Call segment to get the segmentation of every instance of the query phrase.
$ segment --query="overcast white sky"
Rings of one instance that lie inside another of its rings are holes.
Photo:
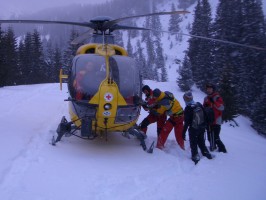
[[[32,13],[36,11],[38,11],[45,8],[62,6],[63,5],[69,5],[74,3],[87,4],[98,3],[102,3],[107,1],[109,0],[0,0],[0,18],[6,18],[11,15],[13,14]],[[263,8],[265,14],[266,12],[266,0],[263,0]]]
[[[21,13],[30,13],[46,8],[62,6],[65,6],[71,4],[78,3],[83,4],[102,3],[107,1],[109,0],[0,0],[0,17],[6,17],[12,14]]]

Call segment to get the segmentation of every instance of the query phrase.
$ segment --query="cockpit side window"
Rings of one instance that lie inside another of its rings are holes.
[[[71,97],[77,100],[90,100],[97,92],[101,83],[106,77],[106,72],[105,61],[104,57],[96,55],[94,55],[83,54],[75,57],[73,61],[72,70],[70,77],[69,87],[70,89],[70,93]]]
[[[109,58],[110,66],[110,74],[112,78],[117,84],[119,88],[120,92],[125,99],[128,104],[136,104],[135,99],[138,99],[140,96],[140,80],[139,71],[133,59],[129,57],[121,56],[116,55]]]

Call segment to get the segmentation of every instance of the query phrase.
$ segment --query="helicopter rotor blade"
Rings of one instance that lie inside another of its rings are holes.
[[[254,49],[258,50],[262,50],[265,51],[266,49],[264,48],[251,45],[249,45],[238,43],[225,40],[213,38],[206,37],[202,36],[187,34],[183,34],[183,35],[192,37],[197,38],[208,40],[214,41],[222,43],[229,44],[237,46],[245,47]]]
[[[117,25],[116,25],[110,29],[115,30],[148,30],[149,32],[150,29],[142,27],[132,26]]]
[[[72,41],[71,44],[73,45],[77,45],[81,43],[87,39],[91,36],[92,36],[93,30],[91,29],[83,33]]]
[[[220,39],[213,38],[202,36],[195,35],[183,33],[173,32],[166,31],[160,30],[149,29],[149,31],[160,32],[174,34],[180,34],[191,37],[203,39],[207,40],[214,41],[222,43],[229,44],[233,45],[238,46],[249,48],[252,48],[253,49],[265,51],[266,49],[264,48],[251,45],[248,45],[234,42]]]
[[[93,28],[96,26],[92,23],[86,22],[77,22],[61,21],[45,20],[0,20],[0,23],[22,23],[39,24],[56,24],[73,25],[87,27]]]
[[[203,39],[228,44],[259,50],[266,50],[265,48],[255,46],[251,45],[242,44],[225,40],[220,39],[212,38],[196,35],[182,33],[172,32],[160,30],[155,30],[147,28],[139,27],[135,27],[119,25],[117,23],[124,20],[143,17],[161,15],[182,14],[186,14],[191,12],[185,11],[173,11],[171,12],[161,12],[148,14],[138,15],[120,18],[113,20],[103,22],[103,24],[98,24],[92,21],[90,22],[74,22],[64,21],[42,20],[0,20],[0,23],[21,23],[42,24],[56,24],[73,25],[87,27],[97,30],[106,31],[108,28],[111,32],[112,31],[120,29],[127,29],[144,30],[174,34],[180,34],[191,37]],[[90,35],[92,31],[87,31],[77,38],[72,41],[72,44],[77,44],[86,39],[88,39],[86,37]]]
[[[153,16],[160,15],[164,15],[181,14],[187,14],[191,12],[187,11],[172,11],[170,12],[162,12],[154,13],[139,15],[132,16],[120,18],[113,20],[105,22],[104,27],[105,28],[111,27],[119,22],[129,19],[144,17]]]
[[[139,15],[132,16],[120,18],[114,20],[110,20],[112,19],[108,17],[99,17],[95,19],[93,19],[89,22],[74,22],[66,21],[46,20],[0,20],[0,23],[22,23],[41,24],[56,24],[73,25],[87,27],[91,28],[95,30],[99,30],[103,32],[109,29],[110,30],[112,31],[118,29],[125,29],[125,25],[124,28],[116,23],[129,19],[144,17],[150,16],[161,15],[183,14],[191,13],[187,11],[173,11],[169,12],[162,12],[154,13]],[[141,30],[146,30],[139,27],[136,27],[136,29]],[[132,27],[130,27],[130,29],[135,29]]]

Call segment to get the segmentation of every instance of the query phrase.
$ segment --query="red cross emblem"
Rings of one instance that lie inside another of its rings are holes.
[[[106,93],[104,96],[104,99],[108,102],[112,101],[113,97],[114,96],[110,93]]]

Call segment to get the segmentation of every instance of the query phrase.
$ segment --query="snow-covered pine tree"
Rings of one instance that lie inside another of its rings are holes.
[[[266,122],[265,124],[266,118],[266,106],[265,102],[266,96],[266,76],[264,72],[264,81],[262,87],[262,89],[260,95],[254,98],[255,104],[254,108],[252,111],[251,119],[253,128],[255,128],[258,132],[258,133],[266,135]],[[266,69],[265,65],[264,66]]]
[[[128,33],[131,37],[132,38],[137,38],[135,37],[139,36],[139,31],[137,30],[129,30]],[[132,22],[130,25],[134,27],[136,27],[137,26],[136,21],[137,20],[131,20]]]
[[[123,47],[124,46],[123,39],[123,35],[121,31],[116,30],[114,33],[115,35],[115,44],[116,44]]]
[[[4,31],[2,31],[2,28],[0,23],[0,87],[1,87],[5,86],[6,82],[6,70],[7,72],[6,68],[6,65],[4,63]]]
[[[150,39],[150,35],[151,35],[149,31],[142,31],[141,34],[141,42],[148,42],[146,41]],[[147,28],[151,28],[151,18],[149,17],[145,17],[144,27]]]
[[[179,24],[182,20],[182,19],[179,14],[178,16],[177,14],[175,15],[171,15],[170,17],[168,31],[172,32],[176,32],[176,33],[180,31],[180,27]],[[171,11],[175,11],[176,9],[175,5],[173,2],[171,6]]]
[[[43,43],[44,47],[44,56],[46,72],[45,71],[47,83],[48,82],[50,83],[53,82],[52,77],[53,76],[52,73],[52,62],[54,54],[54,51],[53,46],[51,40],[47,41],[46,41]]]
[[[64,51],[63,56],[63,64],[67,67],[71,67],[72,61],[75,55],[76,55],[76,51],[78,47],[76,45],[72,45],[71,43],[74,39],[78,37],[79,35],[78,31],[73,28],[71,31],[70,37],[68,42],[68,46],[66,50]]]
[[[19,49],[19,53],[18,51],[19,57],[19,63],[18,63],[21,73],[21,78],[22,84],[32,84],[31,79],[31,78],[33,75],[33,70],[31,57],[32,51],[32,41],[31,37],[32,37],[30,32],[27,32],[24,39],[23,40],[20,44]]]
[[[198,58],[198,64],[197,68],[199,69],[198,71],[199,73],[197,74],[198,80],[197,85],[200,89],[204,90],[205,88],[206,81],[212,79],[213,77],[213,69],[211,65],[212,61],[212,47],[213,49],[212,41],[208,40],[201,40],[199,41]],[[202,0],[202,5],[200,19],[201,26],[200,35],[203,36],[207,37],[211,37],[211,24],[212,20],[211,13],[211,8],[208,0]]]
[[[4,51],[3,56],[3,61],[4,67],[6,71],[6,75],[5,82],[6,85],[16,85],[16,79],[19,74],[18,75],[17,56],[17,44],[14,32],[12,28],[10,27],[8,27],[8,28],[4,35],[3,42]]]
[[[152,35],[150,31],[142,31],[141,40],[142,43],[143,41],[146,45],[147,54],[146,65],[146,69],[145,69],[147,73],[146,76],[147,74],[146,78],[149,80],[157,80],[158,82],[158,77],[157,70],[155,67],[155,62],[156,56],[154,46],[154,44],[152,40]],[[151,17],[146,17],[145,23],[145,27],[148,28],[152,27],[151,26]]]
[[[146,62],[145,57],[143,52],[143,48],[141,47],[141,43],[139,39],[137,42],[137,49],[136,54],[137,60],[137,64],[140,70],[140,74],[143,80],[144,79],[148,79],[148,70],[146,66]]]
[[[150,18],[151,22],[150,23],[151,26],[148,28],[151,28],[153,30],[162,30],[162,26],[161,24],[159,15],[154,15],[156,16],[151,16]],[[152,31],[151,34],[152,32],[151,36],[154,36],[157,40],[157,38],[161,38],[162,34],[161,32],[157,31]],[[156,8],[156,5],[154,1],[153,0],[152,7],[152,12],[154,13],[158,12]]]
[[[240,78],[242,75],[241,71],[243,71],[244,67],[242,61],[242,53],[243,49],[238,46],[220,43],[215,42],[213,46],[213,52],[214,56],[213,65],[214,82],[220,83],[221,90],[221,94],[224,100],[226,108],[224,115],[224,120],[231,120],[239,114],[240,108],[239,102],[243,100],[245,96],[242,90],[244,88],[239,88],[239,85],[243,84]],[[221,0],[218,5],[217,10],[216,17],[213,26],[213,34],[215,38],[220,39],[227,41],[231,41],[241,43],[242,33],[242,0],[229,1],[225,1],[227,2]]]
[[[177,79],[177,83],[180,89],[184,92],[190,90],[193,84],[192,74],[190,60],[189,62],[189,58],[186,54],[182,63],[182,64],[179,69],[179,77]]]
[[[46,81],[46,79],[45,74],[46,74],[45,70],[44,61],[43,48],[41,38],[39,32],[35,29],[33,32],[31,37],[32,41],[32,48],[31,56],[32,64],[31,69],[34,75],[33,77],[32,75],[32,80],[30,80],[34,83],[45,83]]]
[[[26,54],[25,50],[24,52],[25,46],[23,38],[22,40],[20,40],[18,47],[18,71],[20,75],[17,78],[17,84],[20,85],[25,84],[25,79],[26,75],[25,73],[25,69],[26,65],[25,67],[23,60],[25,57],[25,52]]]
[[[166,68],[165,63],[165,59],[163,55],[163,50],[161,42],[161,39],[159,38],[155,41],[156,55],[156,66],[157,70],[161,72],[159,75],[159,81],[165,82],[168,80],[167,76],[168,77]]]
[[[189,40],[188,56],[190,61],[193,76],[193,80],[200,89],[204,89],[206,81],[212,81],[213,77],[213,71],[211,67],[212,57],[211,49],[212,49],[211,41],[204,40],[192,37]],[[198,35],[206,37],[210,37],[211,33],[211,11],[210,6],[207,0],[201,0],[203,1],[198,0],[197,6],[195,8],[195,14],[194,21],[192,25],[191,35]]]
[[[163,55],[163,50],[161,40],[162,33],[160,32],[153,31],[151,37],[154,42],[155,52],[154,67],[155,80],[162,81],[164,82],[167,81],[167,72],[165,64],[165,59]],[[154,30],[161,30],[162,28],[160,18],[157,14],[157,16],[152,16],[151,19],[151,23],[152,27],[150,27]],[[157,12],[155,4],[155,2],[153,2],[152,6],[152,10],[153,12]]]
[[[254,108],[254,97],[260,95],[263,86],[264,74],[260,72],[262,72],[262,66],[266,67],[265,66],[265,57],[266,55],[264,51],[260,51],[246,48],[242,50],[242,59],[243,73],[240,81],[245,85],[242,85],[242,91],[245,95],[244,100],[241,104],[241,106],[245,106],[243,114],[250,114],[249,110]],[[243,7],[243,11],[242,15],[243,17],[242,30],[242,43],[251,45],[264,47],[266,46],[265,31],[264,21],[264,17],[262,9],[262,4],[260,0],[247,0],[242,3]]]
[[[60,48],[56,45],[54,50],[54,54],[52,58],[52,63],[51,67],[52,75],[52,82],[59,82],[59,73],[60,69],[63,65],[62,58],[62,56]]]
[[[234,70],[233,65],[228,64],[228,65],[223,68],[221,79],[219,82],[220,95],[222,96],[224,102],[225,108],[223,112],[223,120],[226,121],[234,121],[234,118],[238,116],[237,99],[237,94],[236,85],[234,85],[233,80],[235,75],[234,74]]]

